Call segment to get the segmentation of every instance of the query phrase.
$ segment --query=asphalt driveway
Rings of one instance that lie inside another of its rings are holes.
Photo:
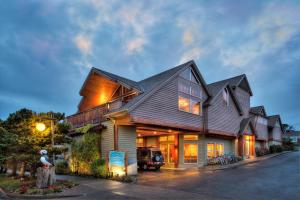
[[[300,152],[291,152],[263,161],[242,166],[232,169],[227,169],[219,171],[166,171],[157,173],[149,171],[141,173],[139,179],[138,184],[175,190],[194,193],[202,195],[209,199],[300,199]]]
[[[81,194],[84,195],[73,199],[164,199],[162,200],[171,199],[242,199],[248,200],[270,199],[274,200],[279,199],[291,200],[300,199],[300,152],[294,152],[285,154],[259,162],[246,165],[233,169],[228,169],[217,171],[166,171],[156,172],[152,171],[141,173],[139,176],[138,182],[129,184],[101,179],[81,178],[73,177],[80,182],[80,186],[73,188],[62,193],[66,195],[71,194]]]

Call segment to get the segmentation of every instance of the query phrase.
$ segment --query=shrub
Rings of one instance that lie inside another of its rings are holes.
[[[256,156],[260,157],[258,156],[262,156],[268,154],[269,154],[269,150],[268,149],[264,147],[260,148],[257,147],[255,148]]]
[[[100,138],[98,134],[92,133],[86,133],[81,140],[74,141],[72,144],[71,149],[70,169],[74,173],[82,175],[91,175],[93,174],[92,169],[93,163],[97,160],[99,159],[100,145]]]
[[[269,149],[270,149],[270,153],[278,153],[283,151],[281,150],[283,150],[281,145],[271,145]]]
[[[55,173],[58,174],[69,174],[70,170],[69,172],[69,166],[67,161],[65,160],[60,160],[62,161],[57,161],[55,164]]]
[[[284,138],[282,142],[282,146],[284,150],[288,151],[292,151],[295,150],[295,144],[291,141],[292,140],[288,138]]]
[[[108,173],[105,161],[104,159],[98,159],[96,160],[92,163],[90,167],[92,172],[92,175],[96,177],[101,177],[106,178],[108,177]]]

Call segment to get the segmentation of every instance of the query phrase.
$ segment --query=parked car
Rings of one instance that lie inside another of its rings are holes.
[[[153,167],[157,170],[160,169],[161,166],[164,165],[164,159],[160,150],[161,149],[149,147],[141,147],[137,149],[137,155],[138,167],[145,170],[150,168]]]

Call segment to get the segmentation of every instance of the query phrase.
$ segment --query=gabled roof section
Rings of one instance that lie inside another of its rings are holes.
[[[256,135],[256,131],[251,119],[251,117],[247,117],[249,118],[245,118],[241,121],[240,126],[239,134],[243,134],[247,127],[250,126],[250,127],[255,135]]]
[[[114,113],[123,111],[125,110],[130,111],[134,109],[141,103],[149,97],[156,91],[169,81],[171,80],[182,72],[189,67],[191,67],[194,71],[202,86],[207,94],[208,98],[211,96],[208,90],[206,83],[203,78],[197,66],[193,60],[190,61],[185,63],[155,75],[145,79],[138,82],[137,83],[138,86],[142,92],[141,94],[135,97],[129,102],[119,109],[114,111]],[[111,114],[113,113],[108,113]]]
[[[267,117],[267,115],[265,109],[263,105],[259,106],[253,107],[250,108],[250,113],[257,115],[264,116],[262,117]]]
[[[243,74],[238,76],[237,76],[223,80],[217,82],[211,83],[213,84],[217,84],[224,85],[228,83],[233,89],[239,86],[240,86],[243,88],[242,85],[247,85],[245,86],[247,87],[243,89],[245,89],[248,91],[251,96],[253,95],[252,91],[250,87],[250,85],[247,78],[245,74]]]
[[[281,120],[280,115],[275,115],[271,116],[268,116],[268,125],[270,128],[274,128],[276,124],[277,121],[279,121],[280,127],[282,131],[284,130],[282,124]]]
[[[130,89],[133,88],[139,91],[141,90],[138,85],[138,83],[132,80],[116,75],[93,67],[90,71],[83,85],[80,90],[80,95],[82,95],[82,92],[86,84],[88,79],[89,79],[92,74],[97,74],[101,76],[107,77],[107,78],[124,86]]]
[[[225,89],[223,88],[227,88],[236,107],[240,115],[243,115],[243,113],[241,105],[239,103],[235,94],[232,90],[228,82],[216,82],[207,85],[209,91],[212,96],[209,103],[212,103],[216,96],[217,96]]]

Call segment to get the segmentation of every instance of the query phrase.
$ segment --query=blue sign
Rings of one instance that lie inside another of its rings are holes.
[[[125,152],[115,151],[110,151],[109,154],[109,166],[112,167],[125,167]]]

